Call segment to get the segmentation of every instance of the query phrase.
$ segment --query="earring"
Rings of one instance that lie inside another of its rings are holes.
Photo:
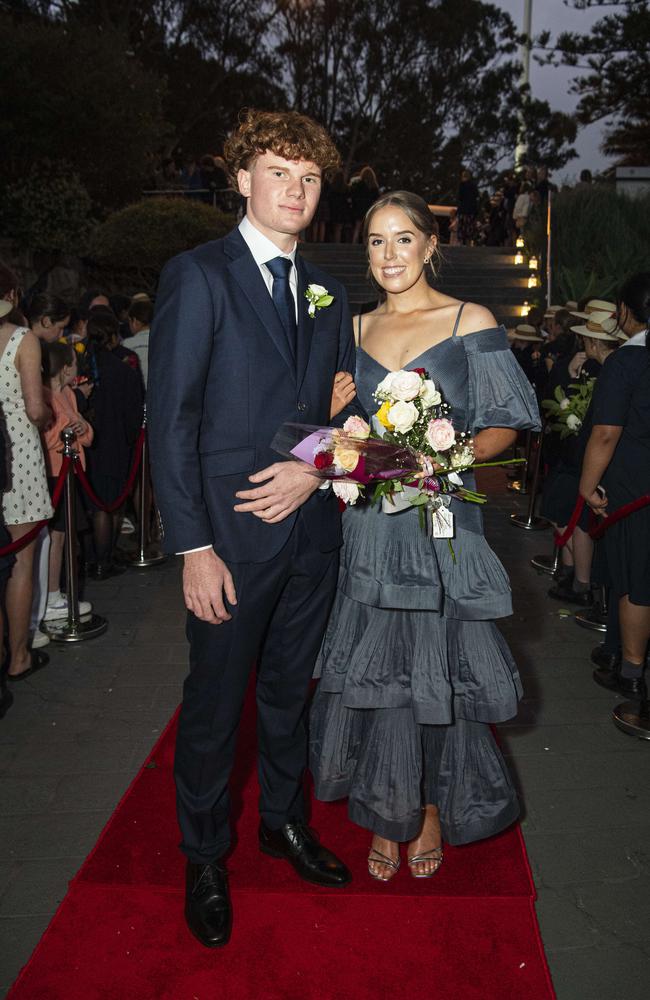
[[[424,264],[428,264],[429,263],[431,258],[429,257],[425,257],[424,260]]]

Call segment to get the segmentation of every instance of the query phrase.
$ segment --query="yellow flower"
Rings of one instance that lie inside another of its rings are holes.
[[[375,415],[377,419],[386,429],[390,431],[394,430],[394,425],[388,420],[388,413],[393,404],[389,401],[385,401]]]
[[[76,342],[74,345],[74,349],[77,353],[81,354],[85,353],[86,347],[85,349],[85,345],[81,342]]]
[[[359,453],[354,449],[343,447],[339,447],[334,449],[333,455],[335,464],[340,468],[348,472],[352,472],[357,466],[359,459]]]

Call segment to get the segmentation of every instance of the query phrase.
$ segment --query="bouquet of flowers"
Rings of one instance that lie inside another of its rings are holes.
[[[455,431],[450,417],[451,409],[425,369],[390,371],[373,393],[379,407],[372,419],[372,427],[360,417],[349,417],[342,429],[285,423],[271,446],[282,454],[300,459],[315,467],[323,478],[332,480],[334,492],[345,504],[355,504],[370,485],[375,484],[368,497],[372,503],[381,501],[384,512],[392,513],[410,506],[419,507],[422,523],[433,537],[453,538],[453,515],[449,510],[452,497],[468,502],[485,503],[487,497],[464,486],[459,473],[476,466],[472,441],[468,433]]]
[[[542,406],[551,420],[550,427],[552,431],[559,432],[561,439],[578,434],[583,424],[592,399],[595,379],[584,378],[580,382],[570,384],[568,388],[573,391],[570,395],[566,394],[561,386],[557,386],[554,392],[554,398],[542,401]]]

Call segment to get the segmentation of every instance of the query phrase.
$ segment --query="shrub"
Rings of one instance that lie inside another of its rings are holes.
[[[592,188],[563,191],[555,197],[553,204],[553,297],[555,301],[578,300],[593,297],[609,299],[615,297],[616,291],[627,277],[639,270],[650,270],[650,246],[647,235],[650,230],[650,196],[632,199],[604,185],[596,185]]]
[[[2,224],[6,235],[13,239],[21,248],[36,251],[72,253],[79,255],[85,253],[91,226],[91,200],[78,175],[66,163],[44,161],[34,165],[25,176],[5,189]]]
[[[182,197],[173,198],[153,197],[133,204],[111,215],[95,230],[91,242],[90,255],[110,284],[110,276],[119,277],[119,282],[126,291],[130,286],[152,290],[155,286],[161,269],[170,258],[201,243],[221,237],[233,227],[234,219],[209,205]]]

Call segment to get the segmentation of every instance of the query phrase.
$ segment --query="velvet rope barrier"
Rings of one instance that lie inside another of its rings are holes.
[[[632,514],[650,505],[650,495],[647,494],[621,507],[608,516],[593,529],[590,529],[589,534],[593,540],[599,540],[610,527]]]
[[[75,463],[74,470],[79,479],[81,485],[92,503],[101,510],[107,513],[113,513],[121,507],[133,490],[142,455],[146,431],[144,425],[140,431],[137,441],[132,466],[124,490],[117,500],[109,504],[105,503],[97,497],[80,463]]]
[[[36,538],[42,529],[49,521],[49,519],[43,519],[35,524],[25,535],[6,546],[0,549],[0,557],[11,555],[25,547]],[[61,470],[57,479],[51,500],[54,509],[56,510],[61,499],[67,474],[70,464],[70,458],[64,457],[62,460]]]
[[[601,539],[607,530],[614,525],[632,514],[650,505],[650,495],[644,495],[616,510],[595,526],[589,525],[589,536],[595,541]],[[555,534],[555,545],[559,548],[563,547],[571,537],[585,507],[585,501],[583,497],[578,497],[570,521],[562,535]]]

